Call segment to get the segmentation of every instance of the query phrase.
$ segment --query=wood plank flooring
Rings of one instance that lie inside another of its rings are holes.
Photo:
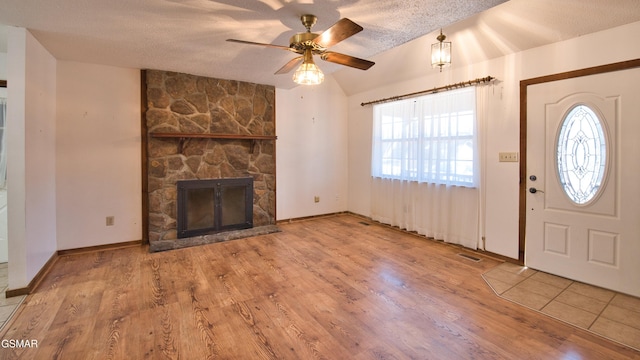
[[[480,276],[498,263],[488,257],[477,263],[457,255],[462,249],[400,232],[375,224],[364,226],[361,218],[348,214],[279,225],[282,232],[257,237],[151,254],[144,248],[128,248],[61,257],[36,291],[26,299],[19,312],[0,334],[0,339],[37,340],[38,348],[0,348],[1,359],[413,359],[640,359],[640,353],[497,297]]]

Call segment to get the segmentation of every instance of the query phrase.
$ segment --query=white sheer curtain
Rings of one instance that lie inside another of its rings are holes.
[[[483,204],[481,155],[483,151],[482,136],[478,134],[484,127],[484,105],[478,107],[476,102],[484,101],[484,97],[471,92],[471,103],[468,96],[431,96],[424,101],[405,100],[395,106],[387,106],[374,109],[375,117],[383,115],[392,116],[394,121],[387,121],[387,130],[380,124],[374,125],[371,208],[372,219],[443,241],[462,245],[476,250],[483,234]],[[401,141],[384,141],[383,131],[394,133]],[[427,134],[429,139],[423,141],[414,139],[413,133]],[[473,117],[470,130],[467,111],[470,107]],[[401,118],[410,119],[401,126]],[[384,161],[376,162],[381,156]],[[393,123],[391,131],[388,123]]]
[[[6,98],[0,98],[0,189],[6,189],[6,166],[7,162],[6,149],[6,105],[7,103]]]
[[[462,187],[374,177],[372,181],[372,219],[436,239],[476,249],[478,241],[478,189]]]
[[[486,204],[486,188],[485,184],[486,174],[487,144],[485,135],[487,132],[487,122],[489,110],[488,105],[490,91],[494,89],[492,85],[485,84],[476,86],[476,103],[477,137],[479,152],[479,160],[477,164],[477,171],[479,175],[478,180],[478,187],[479,191],[478,196],[478,247],[485,251],[485,244]]]

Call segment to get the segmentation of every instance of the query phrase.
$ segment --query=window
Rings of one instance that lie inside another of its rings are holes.
[[[377,177],[473,187],[477,186],[476,176],[477,150],[475,103],[475,87],[461,89],[389,103],[374,105],[374,119],[372,161],[372,176]]]
[[[557,142],[557,169],[561,184],[566,195],[576,204],[580,205],[589,203],[597,194],[604,179],[607,156],[606,151],[606,140],[600,119],[592,109],[585,105],[577,105],[570,110],[563,120]]]

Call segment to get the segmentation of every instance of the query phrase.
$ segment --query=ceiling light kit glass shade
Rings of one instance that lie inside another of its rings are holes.
[[[303,62],[294,73],[293,77],[293,81],[298,84],[305,85],[317,85],[323,82],[324,78],[324,74],[323,73],[318,66],[314,63],[313,58],[312,50],[307,48],[304,52]]]
[[[441,72],[443,67],[451,66],[451,42],[443,41],[447,38],[443,34],[441,28],[440,34],[437,38],[438,42],[431,45],[431,62],[433,68],[439,67]]]
[[[362,27],[347,18],[342,18],[328,29],[320,34],[310,32],[318,17],[311,14],[303,14],[300,19],[307,32],[297,33],[291,37],[288,46],[233,39],[226,39],[230,42],[262,46],[290,51],[300,55],[285,64],[274,74],[284,74],[289,73],[300,63],[293,76],[293,81],[298,84],[307,85],[317,85],[322,83],[324,79],[324,74],[313,61],[313,56],[318,55],[322,60],[341,65],[362,70],[366,70],[375,64],[374,62],[344,54],[328,51],[328,48],[362,31]]]

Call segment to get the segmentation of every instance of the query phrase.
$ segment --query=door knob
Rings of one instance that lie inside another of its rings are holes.
[[[529,190],[530,193],[534,194],[538,192],[544,193],[544,191],[534,188],[535,187],[530,187]]]

